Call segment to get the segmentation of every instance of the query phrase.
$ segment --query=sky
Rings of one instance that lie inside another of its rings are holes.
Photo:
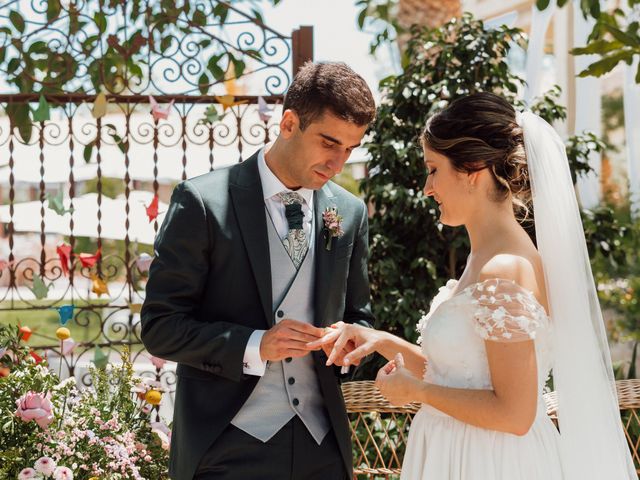
[[[357,24],[358,9],[355,5],[355,0],[326,0],[318,1],[296,0],[283,0],[275,7],[267,1],[263,2],[262,11],[266,24],[280,33],[288,35],[299,26],[314,26],[314,61],[344,61],[365,79],[373,92],[377,92],[378,81],[396,71],[389,49],[382,49],[375,59],[369,52],[369,45],[373,35],[360,31]]]

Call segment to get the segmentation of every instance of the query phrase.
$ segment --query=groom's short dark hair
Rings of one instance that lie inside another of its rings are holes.
[[[300,129],[304,129],[327,110],[340,118],[360,126],[367,125],[374,120],[376,108],[372,94],[364,79],[343,62],[307,62],[301,67],[290,86],[285,97],[283,108],[293,110],[298,116],[300,120]]]

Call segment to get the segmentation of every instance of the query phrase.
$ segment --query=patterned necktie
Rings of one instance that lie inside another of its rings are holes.
[[[308,243],[306,234],[303,228],[304,213],[302,211],[302,205],[303,199],[299,193],[286,191],[277,194],[285,206],[285,213],[289,228],[287,236],[283,241],[284,246],[297,270],[304,259],[308,249]]]

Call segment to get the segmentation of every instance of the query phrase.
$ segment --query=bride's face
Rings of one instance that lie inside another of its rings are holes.
[[[432,196],[439,206],[441,223],[450,226],[458,226],[463,225],[468,214],[469,205],[468,198],[468,175],[454,169],[449,159],[446,156],[424,147],[424,154],[428,177],[423,191],[425,195]]]

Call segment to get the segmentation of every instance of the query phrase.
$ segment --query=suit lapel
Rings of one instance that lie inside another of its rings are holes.
[[[257,162],[257,153],[235,167],[229,183],[229,189],[239,227],[257,285],[260,298],[268,325],[273,326],[272,286],[269,247],[264,200]]]
[[[325,184],[321,189],[316,191],[314,201],[315,243],[315,259],[314,300],[314,311],[315,313],[314,322],[316,326],[323,326],[325,322],[324,315],[327,302],[327,297],[331,287],[330,282],[334,265],[333,256],[335,249],[327,250],[325,246],[326,242],[324,232],[324,225],[322,214],[326,208],[333,207],[337,207],[335,198],[330,189],[329,184]]]

